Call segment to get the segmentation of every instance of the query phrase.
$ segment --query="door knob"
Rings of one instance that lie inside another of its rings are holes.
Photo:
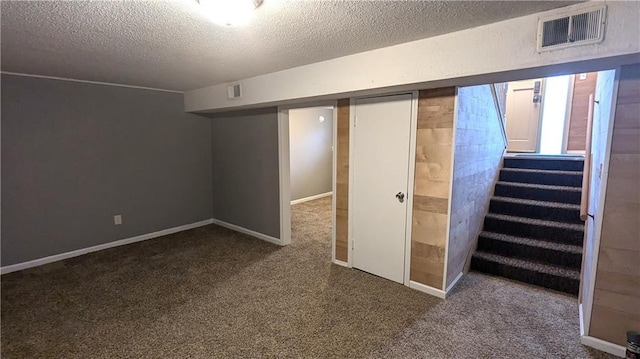
[[[399,192],[394,196],[400,201],[398,202],[403,203],[404,201],[405,194],[401,192]]]

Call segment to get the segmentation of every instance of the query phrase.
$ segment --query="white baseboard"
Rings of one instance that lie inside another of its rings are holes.
[[[611,343],[603,340],[588,336],[581,336],[581,342],[582,344],[596,349],[619,357],[624,358],[626,355],[626,348],[617,344]]]
[[[12,265],[0,267],[0,274],[5,274],[54,262],[74,257],[101,250],[120,246],[159,237],[187,230],[211,224],[213,223],[213,219],[208,219],[202,221],[175,227],[159,231],[119,240],[103,244],[54,255]]]
[[[444,299],[446,298],[446,293],[443,291],[414,281],[410,281],[409,283],[409,287],[416,290]]]
[[[290,204],[292,205],[309,201],[326,197],[331,196],[332,196],[333,192],[328,192],[324,193],[295,200],[292,200]]]
[[[445,296],[448,296],[450,292],[461,278],[462,278],[463,274],[463,272],[460,272],[453,281],[446,289],[445,292]]]
[[[333,263],[344,267],[349,267],[348,263],[346,262],[341,261],[336,259],[335,260],[334,258]]]
[[[283,245],[281,240],[277,238],[273,237],[242,227],[226,222],[216,219],[212,219],[212,223],[232,230],[238,232],[275,244],[279,245]]]

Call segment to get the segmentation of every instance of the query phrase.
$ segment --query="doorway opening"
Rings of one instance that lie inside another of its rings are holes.
[[[330,248],[331,250],[334,224],[335,203],[333,194],[335,185],[335,160],[334,147],[335,137],[336,105],[334,101],[307,106],[285,107],[279,108],[280,163],[282,244],[307,245],[322,245],[327,247],[327,261],[331,260]]]
[[[505,116],[507,137],[509,141],[507,152],[512,153],[529,153],[545,155],[585,155],[589,101],[589,94],[595,94],[598,72],[592,72],[516,81],[501,84],[505,87],[506,101]]]
[[[333,190],[333,106],[317,107],[294,109],[289,109],[289,130],[291,201],[292,205],[316,200],[328,197],[330,203]]]
[[[471,269],[566,293],[577,297],[579,310],[574,314],[580,318],[582,336],[591,332],[591,316],[595,313],[596,291],[603,291],[596,283],[602,229],[607,217],[604,206],[610,165],[613,160],[614,117],[618,121],[616,107],[619,96],[620,69],[600,71],[515,81],[493,85],[497,104],[508,143],[502,162],[495,172],[494,185],[487,207],[483,224],[471,262]]]

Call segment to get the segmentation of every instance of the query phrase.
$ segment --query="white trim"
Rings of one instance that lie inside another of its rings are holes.
[[[449,293],[457,283],[463,275],[462,271],[458,275],[445,291],[425,285],[421,283],[413,281],[409,281],[409,288],[420,291],[437,297],[442,299],[446,299]]]
[[[348,241],[347,245],[348,251],[348,263],[349,267],[353,267],[353,255],[352,251],[353,245],[353,215],[354,211],[353,204],[354,206],[353,200],[354,196],[353,192],[354,174],[354,166],[355,134],[355,115],[356,103],[355,98],[350,98],[349,119],[349,157],[348,202],[348,226],[347,231]]]
[[[536,153],[540,153],[541,144],[542,130],[542,124],[544,117],[544,108],[546,105],[546,96],[547,82],[547,78],[541,78],[541,87],[539,95],[541,96],[540,107],[538,122],[538,129],[536,141],[536,146],[535,150],[531,152]],[[522,151],[525,152],[529,152],[531,151]]]
[[[125,245],[167,235],[215,223],[213,219],[208,219],[201,221],[183,225],[158,231],[137,236],[89,247],[63,253],[45,257],[21,263],[0,267],[0,274],[4,274],[59,261],[106,249]]]
[[[405,243],[404,283],[408,287],[410,284],[411,245],[412,233],[413,205],[413,195],[415,187],[415,162],[416,152],[417,130],[417,120],[419,96],[419,91],[412,91],[410,131],[409,156],[407,195],[407,209],[406,220]]]
[[[579,319],[580,331],[580,335],[581,337],[585,336],[585,332],[584,330],[585,328],[584,323],[583,306],[581,302],[579,305]]]
[[[183,91],[164,89],[148,87],[122,84],[103,82],[86,80],[67,78],[51,76],[30,74],[13,72],[4,71],[0,71],[1,74],[4,74],[16,76],[37,78],[44,79],[63,81],[83,83],[108,86],[120,87],[138,89],[156,91],[174,93],[184,94]]]
[[[570,120],[572,115],[573,107],[573,103],[575,87],[575,82],[576,76],[575,74],[571,76],[569,83],[567,101],[565,111],[565,118],[563,130],[563,140],[562,144],[561,153],[569,153],[568,147],[569,131],[571,122]]]
[[[611,154],[613,134],[620,78],[621,68],[619,67],[615,69],[614,82],[612,92],[612,100],[609,118],[608,130],[605,146],[605,155],[599,191],[601,197],[598,202],[598,208],[596,213],[593,213],[594,233],[593,264],[589,282],[589,290],[583,294],[582,302],[585,303],[585,296],[589,297],[588,303],[589,307],[585,308],[585,332],[590,334],[590,329],[593,301],[599,256],[600,242],[602,229],[604,209],[606,199],[610,160]]]
[[[278,140],[279,162],[279,180],[280,202],[280,229],[281,245],[286,245],[291,243],[291,205],[302,202],[301,200],[291,201],[290,157],[289,110],[296,109],[322,107],[334,107],[333,120],[334,135],[333,144],[335,149],[336,138],[337,106],[337,101],[333,100],[331,101],[322,101],[311,104],[287,105],[278,107]],[[335,197],[332,204],[332,260],[335,260]],[[333,181],[332,186],[335,188],[336,175],[335,166],[336,157],[334,149],[333,157]]]
[[[447,288],[447,275],[448,265],[450,234],[452,211],[452,201],[454,181],[455,163],[455,157],[456,139],[458,115],[458,91],[459,87],[455,87],[452,135],[451,154],[451,170],[449,182],[447,215],[446,232],[445,236],[446,240],[445,245],[445,252],[443,276],[443,281],[442,288]]]
[[[337,131],[338,109],[337,101],[333,108],[332,147],[332,187],[333,191],[337,191],[337,153],[336,149],[337,145]],[[332,237],[331,256],[332,262],[340,265],[344,265],[348,266],[348,263],[343,262],[337,260],[335,256],[336,252],[336,196],[332,196]]]
[[[280,202],[279,206],[280,222],[280,239],[278,244],[286,245],[291,243],[291,206],[290,169],[290,154],[289,115],[289,111],[278,108],[278,127],[279,179]]]
[[[251,230],[246,228],[216,219],[211,219],[212,223],[216,225],[230,229],[234,231],[248,235],[277,245],[284,245],[280,239],[272,237],[268,235]]]
[[[335,108],[337,107],[337,100],[321,100],[323,101],[318,101],[307,103],[285,104],[277,107],[281,111],[287,111],[294,109],[329,109],[330,107]]]
[[[446,299],[446,293],[443,291],[439,289],[434,288],[415,281],[410,281],[408,286],[412,289],[414,289],[431,295],[442,299]]]
[[[463,276],[463,272],[460,272],[452,282],[446,289],[445,292],[446,297],[462,277]]]
[[[292,200],[289,205],[293,205],[301,203],[318,199],[334,195],[332,191],[324,193],[323,193],[316,195],[298,199],[296,200]]]
[[[348,263],[346,262],[345,262],[338,260],[334,259],[333,262],[334,264],[349,268],[350,267]]]
[[[583,336],[580,338],[581,344],[582,344],[613,355],[623,358],[626,356],[626,348],[617,344],[612,343],[596,338],[588,336]]]

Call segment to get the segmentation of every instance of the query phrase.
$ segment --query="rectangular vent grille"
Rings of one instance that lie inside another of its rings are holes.
[[[235,84],[229,85],[227,89],[228,91],[228,99],[238,99],[242,97],[241,88],[240,82]]]
[[[587,12],[582,11],[574,14],[567,14],[539,19],[538,32],[538,51],[542,51],[581,45],[601,42],[604,38],[605,14],[606,6],[600,6]]]

